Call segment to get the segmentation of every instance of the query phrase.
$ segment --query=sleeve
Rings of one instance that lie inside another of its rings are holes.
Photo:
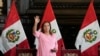
[[[34,36],[38,38],[39,38],[41,32],[37,31],[34,32],[36,33],[33,33]]]
[[[56,34],[54,34],[55,36],[55,47],[57,51],[58,49],[58,44]]]

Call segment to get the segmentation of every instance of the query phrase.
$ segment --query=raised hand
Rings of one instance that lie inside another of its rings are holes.
[[[33,32],[34,34],[37,30],[37,26],[40,21],[39,16],[35,16],[34,18],[35,22],[33,26]]]
[[[40,21],[40,20],[39,16],[35,16],[34,19],[36,24],[37,22],[37,25]]]

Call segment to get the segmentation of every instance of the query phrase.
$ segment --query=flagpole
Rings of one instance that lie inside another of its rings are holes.
[[[94,0],[90,0],[92,1],[89,3],[94,3]]]
[[[47,2],[52,2],[50,0]]]
[[[11,1],[15,3],[16,1],[17,0],[13,0]]]
[[[16,0],[10,0],[8,4],[8,7],[7,14],[9,14],[10,8],[13,2],[14,2],[15,4]],[[7,2],[8,2],[8,1],[7,0]]]
[[[51,0],[49,0],[49,1],[50,1]]]
[[[94,2],[94,0],[90,1],[93,2]]]
[[[11,0],[14,1],[16,2],[16,0]]]

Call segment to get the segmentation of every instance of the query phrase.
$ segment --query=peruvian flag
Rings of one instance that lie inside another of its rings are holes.
[[[2,48],[0,47],[2,50],[1,50],[4,55],[5,56],[16,56],[16,45],[18,45],[18,48],[29,48],[28,40],[27,39],[23,28],[18,14],[17,9],[16,11],[15,1],[13,1],[10,8],[10,11],[7,18],[5,23],[4,28],[1,35],[2,45],[3,47]]]
[[[93,4],[93,0],[91,1],[86,14],[83,22],[80,30],[77,37],[75,45],[77,49],[79,49],[79,45],[81,45],[81,55],[84,56],[98,56],[98,45],[100,45],[99,42],[100,44],[100,30],[98,22],[94,8]]]
[[[53,30],[56,34],[58,43],[58,49],[57,56],[61,56],[61,50],[63,46],[64,48],[64,45],[62,37],[58,27],[56,19],[51,5],[50,0],[48,0],[48,2],[45,9],[42,20],[40,26],[41,28],[42,23],[46,21],[49,21],[51,24],[52,32]],[[36,43],[36,49],[37,47],[38,42],[36,38],[35,45]]]

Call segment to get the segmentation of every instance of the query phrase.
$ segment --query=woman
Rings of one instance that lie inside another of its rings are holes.
[[[37,26],[40,21],[39,16],[35,16],[34,18],[35,22],[33,28],[33,34],[36,38],[37,36],[37,38],[39,42],[37,53],[37,56],[56,56],[56,54],[58,47],[56,39],[56,35],[55,34],[51,32],[51,26],[49,22],[45,22],[43,23],[41,28],[41,32],[37,31]]]

